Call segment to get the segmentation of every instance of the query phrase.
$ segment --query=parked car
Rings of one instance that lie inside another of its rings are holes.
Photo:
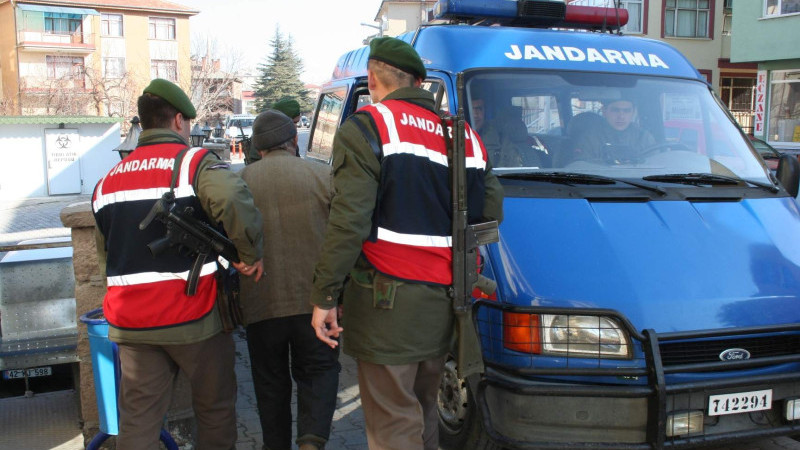
[[[225,126],[225,137],[231,140],[238,141],[244,138],[249,138],[252,134],[252,126],[255,119],[255,115],[245,114],[235,114],[228,117]]]
[[[769,169],[774,172],[777,170],[778,165],[781,153],[765,141],[752,135],[747,135],[751,143],[765,161]]]
[[[310,121],[304,114],[296,124],[298,128],[308,128],[310,125]]]

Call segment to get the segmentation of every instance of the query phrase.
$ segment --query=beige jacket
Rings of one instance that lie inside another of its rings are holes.
[[[262,159],[245,167],[240,174],[253,194],[256,207],[261,211],[263,217],[264,251],[264,276],[258,283],[254,283],[252,277],[241,277],[241,300],[246,323],[253,323],[267,319],[312,313],[312,307],[309,302],[314,267],[319,256],[327,223],[333,190],[331,168],[327,165],[299,158],[283,150],[276,150],[269,153]]]

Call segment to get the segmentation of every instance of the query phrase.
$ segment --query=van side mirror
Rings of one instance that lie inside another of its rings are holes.
[[[796,197],[800,188],[800,162],[794,155],[784,154],[780,157],[776,173],[777,179],[792,197]]]

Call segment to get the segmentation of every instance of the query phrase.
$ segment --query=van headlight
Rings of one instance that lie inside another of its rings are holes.
[[[604,358],[628,358],[631,352],[629,335],[613,318],[602,316],[578,315],[556,315],[542,314],[541,318],[542,338],[542,353],[576,356]]]

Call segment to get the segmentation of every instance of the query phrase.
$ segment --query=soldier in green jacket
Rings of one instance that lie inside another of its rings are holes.
[[[93,196],[93,209],[98,226],[97,247],[102,271],[106,276],[108,289],[104,302],[104,313],[109,323],[109,340],[118,343],[121,372],[119,390],[119,434],[116,441],[117,449],[158,449],[159,433],[169,406],[173,382],[179,370],[186,374],[191,384],[192,403],[197,421],[197,449],[233,449],[237,440],[236,413],[235,347],[231,333],[224,333],[215,301],[217,293],[214,281],[216,261],[204,261],[195,293],[185,292],[186,278],[194,258],[171,247],[156,256],[150,255],[147,246],[154,233],[167,233],[164,224],[155,222],[140,230],[139,224],[162,193],[168,191],[175,161],[188,146],[190,124],[196,112],[188,97],[178,86],[166,80],[155,79],[144,91],[137,104],[144,128],[135,150],[114,168],[98,183]],[[192,149],[186,151],[175,186],[175,202],[192,206],[196,214],[212,226],[221,225],[236,246],[240,262],[232,264],[242,275],[260,278],[262,273],[262,218],[244,181],[229,170],[229,166],[205,150]]]
[[[436,449],[438,445],[436,398],[445,358],[452,346],[454,335],[454,316],[447,286],[402,280],[377,271],[361,252],[373,229],[373,211],[385,206],[378,198],[382,174],[381,160],[375,155],[369,141],[381,142],[366,114],[355,114],[341,126],[334,138],[333,161],[335,194],[321,256],[314,270],[314,283],[310,300],[315,306],[312,321],[318,337],[332,347],[337,346],[339,334],[344,331],[344,352],[357,360],[360,388],[369,444],[371,448]],[[431,93],[418,87],[425,76],[425,68],[415,50],[404,42],[394,38],[380,38],[372,41],[368,69],[368,84],[373,102],[396,100],[417,104],[433,112],[436,104]],[[487,219],[502,219],[502,187],[487,165],[484,177],[485,190],[482,215]],[[338,323],[336,308],[339,297],[343,298],[343,329]],[[407,214],[425,215],[427,211],[406,211]]]

